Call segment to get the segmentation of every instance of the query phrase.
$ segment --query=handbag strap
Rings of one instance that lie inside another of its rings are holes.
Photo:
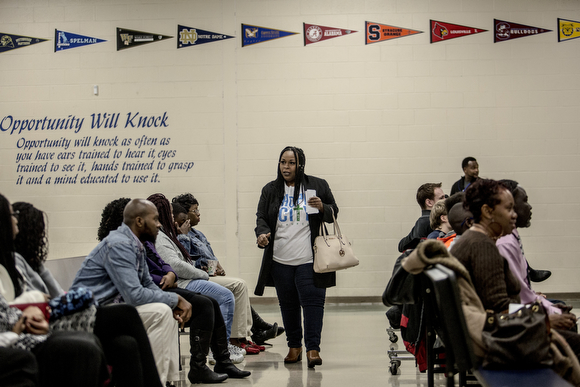
[[[333,208],[331,206],[331,213],[333,220],[333,235],[335,235],[343,246],[345,244],[342,239],[342,234],[338,223],[334,214]],[[323,220],[320,225],[320,234],[324,239],[328,246],[328,244],[327,239],[329,234],[325,226],[325,222]]]

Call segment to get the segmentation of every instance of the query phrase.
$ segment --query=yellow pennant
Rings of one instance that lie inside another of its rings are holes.
[[[558,18],[558,41],[560,42],[578,38],[580,38],[580,22],[576,21]]]

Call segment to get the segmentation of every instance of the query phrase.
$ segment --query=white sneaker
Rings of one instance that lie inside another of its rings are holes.
[[[228,348],[230,352],[235,351],[235,352],[240,353],[245,357],[247,353],[246,350],[240,347],[236,346],[232,344],[228,344]]]
[[[244,359],[244,355],[238,350],[242,349],[233,345],[229,344],[228,348],[230,355],[230,360],[231,360],[233,364],[237,364],[241,363]]]
[[[216,364],[216,360],[214,359],[213,354],[211,350],[209,350],[208,356],[207,356],[209,364],[211,365],[215,365]]]

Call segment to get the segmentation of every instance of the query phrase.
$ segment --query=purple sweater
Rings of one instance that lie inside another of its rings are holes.
[[[144,243],[146,251],[146,260],[153,282],[159,286],[161,280],[164,276],[170,272],[174,272],[177,282],[177,275],[170,265],[163,261],[163,260],[158,254],[153,243],[148,241]]]

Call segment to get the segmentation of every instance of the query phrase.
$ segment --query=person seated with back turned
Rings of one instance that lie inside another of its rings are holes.
[[[190,370],[187,377],[191,383],[218,383],[230,377],[235,378],[248,377],[251,373],[247,371],[241,371],[234,366],[228,349],[225,325],[217,301],[209,297],[183,289],[177,287],[177,277],[173,269],[160,258],[155,248],[155,244],[147,240],[144,244],[147,254],[147,263],[153,282],[163,290],[179,294],[191,303],[193,312],[191,319],[184,325],[190,328]],[[111,202],[105,207],[97,235],[101,240],[122,223],[123,210],[130,199],[126,198],[120,198]],[[206,366],[206,359],[210,346],[215,354],[215,358],[212,364],[217,363],[213,371]],[[243,361],[243,357],[240,353],[237,363]]]
[[[427,236],[427,239],[435,239],[448,237],[455,233],[449,223],[448,220],[447,208],[446,207],[445,200],[439,200],[434,206],[431,211],[430,216],[430,226],[433,231]]]
[[[416,222],[414,226],[408,235],[400,240],[398,247],[399,252],[403,252],[408,249],[414,249],[420,241],[420,240],[425,238],[433,231],[430,226],[430,212],[435,203],[443,199],[446,197],[442,189],[442,183],[425,183],[418,188],[416,196],[416,199],[422,211],[421,217]]]
[[[157,210],[153,203],[143,199],[132,199],[125,208],[123,215],[123,223],[118,229],[113,231],[98,244],[85,258],[70,288],[84,287],[92,290],[95,298],[101,305],[105,305],[123,302],[136,307],[146,329],[154,356],[157,369],[163,385],[168,381],[179,380],[178,324],[174,322],[185,323],[190,319],[192,311],[191,304],[178,294],[165,292],[153,283],[146,264],[146,255],[143,243],[147,241],[155,241],[160,227]]]
[[[236,344],[245,347],[247,343],[244,337],[249,336],[259,345],[263,344],[266,340],[274,338],[282,334],[285,330],[276,323],[270,324],[264,321],[255,310],[251,307],[246,283],[240,279],[230,277],[225,278],[225,271],[214,253],[210,243],[202,232],[195,228],[200,222],[199,202],[190,192],[173,198],[171,203],[181,205],[181,210],[176,210],[173,206],[175,219],[179,227],[178,231],[185,226],[184,232],[178,235],[178,239],[184,246],[194,260],[197,268],[207,271],[208,261],[217,261],[217,267],[214,274],[210,276],[210,280],[220,284],[231,290],[236,297],[236,310],[233,326],[238,332],[232,337],[238,337]],[[249,309],[251,315],[245,310],[246,321],[239,317],[237,312],[240,305],[247,305],[244,309]],[[243,291],[236,290],[243,285]]]

